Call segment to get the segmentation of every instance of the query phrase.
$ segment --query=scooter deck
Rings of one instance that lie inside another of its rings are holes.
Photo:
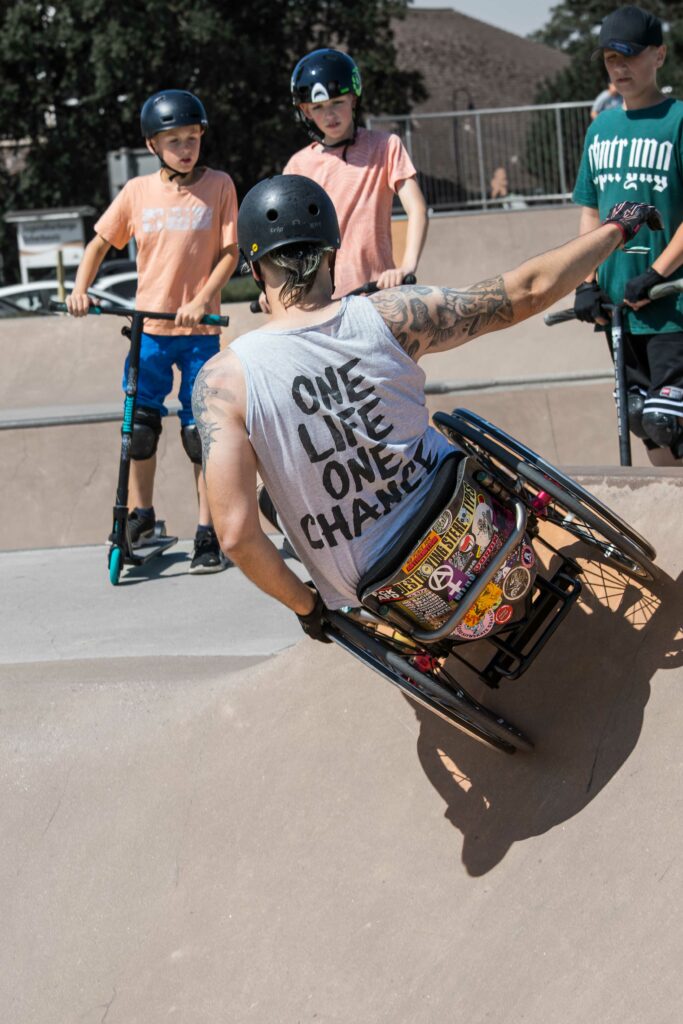
[[[177,543],[179,538],[175,536],[171,536],[166,533],[165,520],[157,519],[153,536],[133,548],[126,544],[126,549],[122,551],[123,556],[122,561],[124,565],[132,565],[139,566],[145,564]]]
[[[158,555],[178,543],[178,537],[172,536],[167,536],[158,539],[154,538],[147,544],[135,548],[128,554],[124,558],[124,565],[143,565]]]

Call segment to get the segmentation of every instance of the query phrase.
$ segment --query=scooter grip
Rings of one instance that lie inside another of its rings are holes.
[[[228,316],[224,316],[216,314],[208,314],[202,318],[201,324],[224,326],[227,327],[230,321]]]
[[[261,312],[261,308],[258,300],[252,300],[249,308],[252,313],[256,314]]]
[[[564,310],[553,313],[549,313],[544,316],[544,323],[548,326],[552,326],[564,322],[577,319],[574,308]]]

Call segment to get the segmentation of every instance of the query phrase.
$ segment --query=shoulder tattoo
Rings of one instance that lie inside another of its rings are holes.
[[[235,403],[236,397],[230,389],[218,385],[216,379],[217,375],[205,365],[199,372],[195,380],[192,396],[192,407],[194,419],[199,433],[202,446],[202,467],[204,474],[212,446],[216,439],[216,435],[220,432],[221,406]]]

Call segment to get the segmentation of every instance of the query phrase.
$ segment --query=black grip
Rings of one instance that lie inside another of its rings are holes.
[[[560,323],[577,319],[574,309],[571,308],[553,313],[547,313],[544,317],[544,323],[548,326],[553,326]]]
[[[249,307],[252,314],[256,314],[262,312],[258,299],[252,300]]]

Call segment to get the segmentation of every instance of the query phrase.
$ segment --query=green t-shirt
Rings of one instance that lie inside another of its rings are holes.
[[[597,209],[602,221],[617,202],[628,200],[655,205],[662,216],[665,231],[655,232],[644,226],[627,246],[611,255],[598,269],[598,282],[614,303],[622,303],[626,281],[646,270],[664,249],[683,220],[683,101],[668,99],[652,107],[631,111],[615,109],[602,112],[588,129],[573,198],[577,204]],[[628,330],[633,334],[663,333],[683,330],[683,292],[676,296],[654,301],[638,311],[628,311]],[[676,279],[683,274],[680,268],[669,277]]]

